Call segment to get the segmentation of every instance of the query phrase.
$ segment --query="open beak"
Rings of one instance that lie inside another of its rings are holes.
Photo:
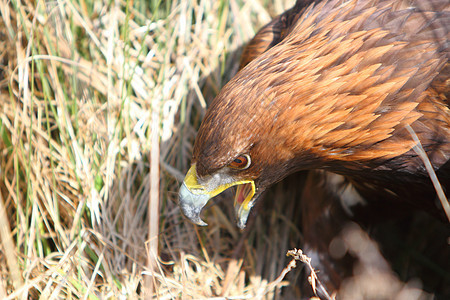
[[[237,185],[237,189],[234,204],[237,217],[237,224],[239,228],[244,228],[250,211],[254,203],[253,197],[256,191],[254,180],[234,180],[228,176],[211,176],[202,180],[201,184],[197,178],[196,166],[194,163],[187,173],[179,192],[179,204],[182,211],[185,216],[194,223],[203,226],[208,225],[200,217],[200,213],[209,200],[210,199],[232,186]]]

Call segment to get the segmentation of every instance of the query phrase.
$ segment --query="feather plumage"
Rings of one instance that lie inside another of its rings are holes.
[[[268,47],[261,55],[256,55],[222,90],[210,107],[199,131],[194,150],[194,161],[198,162],[198,176],[211,173],[225,166],[239,153],[250,152],[254,165],[244,172],[245,176],[258,179],[264,187],[295,171],[302,169],[322,168],[352,177],[360,171],[380,172],[380,176],[385,176],[387,170],[392,171],[390,177],[399,177],[406,182],[409,175],[428,177],[422,162],[412,149],[415,144],[405,127],[410,125],[418,136],[437,170],[448,161],[450,150],[449,88],[448,71],[450,14],[448,1],[395,1],[323,1],[296,12],[292,10],[287,12],[291,28],[280,30],[288,33],[265,41],[258,34],[250,45],[261,43],[260,49]],[[259,34],[266,36],[270,24]]]
[[[209,198],[231,185],[247,185],[237,191],[254,190],[248,196],[252,201],[235,200],[239,226],[243,227],[254,201],[266,188],[290,174],[302,170],[310,170],[302,196],[303,227],[307,249],[327,254],[329,244],[349,218],[359,218],[368,222],[381,216],[395,215],[418,207],[443,218],[442,208],[437,204],[435,190],[422,160],[415,151],[411,130],[417,135],[444,189],[450,192],[450,65],[450,2],[446,0],[421,1],[417,0],[350,0],[310,1],[297,1],[295,6],[265,25],[244,50],[238,74],[222,89],[209,108],[199,130],[194,147],[193,164],[180,191],[180,201],[183,212],[196,223],[205,225],[198,216]],[[322,259],[321,264],[332,286],[339,286],[334,263]],[[230,169],[228,165],[239,155],[247,155],[251,160],[249,167],[241,170]],[[239,194],[236,199],[245,199],[246,195]]]

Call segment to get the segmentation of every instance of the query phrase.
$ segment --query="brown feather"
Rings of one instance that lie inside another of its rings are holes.
[[[349,220],[349,213],[368,223],[380,216],[376,211],[386,216],[400,214],[417,206],[442,218],[443,212],[435,203],[436,193],[422,161],[413,149],[415,144],[407,128],[413,128],[430,160],[444,189],[450,192],[450,67],[448,61],[450,54],[450,2],[446,0],[410,0],[386,1],[382,0],[318,1],[297,1],[295,6],[264,26],[244,50],[240,65],[241,70],[222,90],[211,105],[200,128],[194,147],[194,157],[199,177],[212,174],[225,167],[239,154],[250,154],[252,163],[248,169],[233,173],[235,179],[255,180],[257,196],[270,185],[299,170],[310,170],[303,192],[302,200],[303,214],[302,220],[306,251],[316,253],[318,258],[317,267],[322,270],[328,287],[337,288],[349,265],[347,260],[330,260],[327,256],[329,245]]]
[[[302,14],[302,13],[306,7],[315,2],[319,2],[321,0],[298,0],[294,7],[273,19],[273,20],[260,29],[253,39],[246,45],[242,54],[239,67],[240,70],[251,61],[264,52],[280,42],[286,35],[297,17]]]
[[[322,168],[351,176],[358,170],[391,169],[394,176],[427,176],[423,163],[412,151],[414,143],[405,126],[411,126],[422,142],[436,170],[448,161],[450,152],[449,91],[448,71],[450,14],[448,1],[385,1],[367,0],[335,1],[316,3],[299,11],[290,10],[266,26],[255,38],[245,52],[249,55],[241,65],[247,64],[223,89],[211,105],[201,126],[194,149],[194,161],[198,161],[198,172],[200,176],[211,173],[225,166],[239,153],[249,153],[252,158],[252,166],[238,175],[258,180],[262,189],[295,171],[305,169]]]

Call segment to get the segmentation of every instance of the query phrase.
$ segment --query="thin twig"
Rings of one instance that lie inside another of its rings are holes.
[[[335,300],[335,298],[330,296],[325,287],[321,282],[318,277],[314,269],[311,264],[311,258],[304,254],[302,250],[300,249],[292,249],[294,250],[289,250],[287,253],[288,256],[292,256],[294,259],[289,263],[288,268],[294,261],[294,267],[295,265],[295,261],[298,260],[302,262],[307,265],[309,269],[311,274],[309,277],[309,281],[312,287],[314,293],[317,295],[316,287],[321,293],[322,293],[326,300]],[[289,269],[286,273],[290,271]]]
[[[23,285],[23,281],[21,275],[20,269],[17,260],[14,242],[11,236],[12,236],[10,228],[8,221],[9,221],[4,204],[4,202],[0,189],[0,241],[3,249],[8,267],[10,271],[13,286],[16,290]]]
[[[416,153],[422,160],[433,184],[441,203],[445,213],[450,223],[450,205],[435,172],[431,163],[425,151],[422,146],[420,141],[411,126],[407,125],[406,128],[408,130],[416,144],[413,148]]]
[[[148,214],[149,214],[149,237],[148,258],[147,256],[149,270],[153,273],[157,265],[158,248],[159,220],[159,191],[160,171],[159,167],[160,155],[159,133],[160,115],[159,102],[156,98],[153,103],[151,127],[151,140],[150,163],[150,182]],[[149,299],[153,294],[153,276],[149,277],[146,277],[146,298]]]

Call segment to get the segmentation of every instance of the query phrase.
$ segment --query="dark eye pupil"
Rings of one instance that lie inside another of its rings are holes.
[[[229,166],[236,169],[243,169],[248,168],[249,163],[249,159],[248,155],[241,155],[237,157],[230,163],[230,165]]]

